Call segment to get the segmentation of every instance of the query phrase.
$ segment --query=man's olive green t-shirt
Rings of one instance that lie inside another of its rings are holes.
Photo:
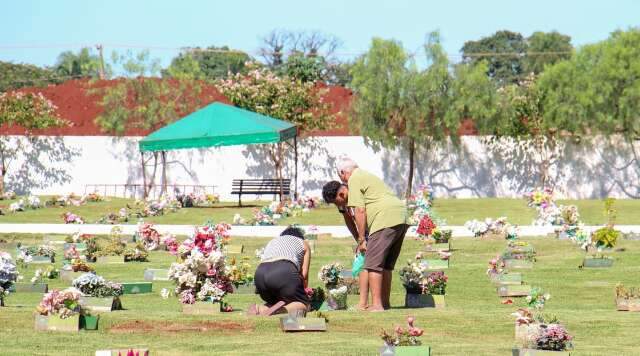
[[[348,181],[348,206],[357,207],[363,207],[366,209],[368,230],[372,234],[382,229],[406,223],[407,213],[405,205],[385,184],[382,180],[374,175],[357,167],[352,173]]]

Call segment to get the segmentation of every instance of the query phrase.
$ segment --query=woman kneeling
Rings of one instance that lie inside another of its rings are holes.
[[[308,284],[308,275],[310,263],[310,247],[304,239],[304,233],[300,228],[290,227],[282,232],[280,236],[276,237],[267,244],[261,258],[261,262],[257,268],[254,279],[257,291],[261,298],[265,301],[265,305],[258,306],[254,305],[250,307],[249,314],[258,315],[270,315],[278,313],[304,312],[308,310],[310,301],[305,291]]]

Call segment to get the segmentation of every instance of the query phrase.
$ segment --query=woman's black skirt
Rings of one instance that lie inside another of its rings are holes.
[[[293,262],[285,260],[261,263],[258,267],[255,274],[254,281],[258,292],[261,298],[265,301],[267,305],[273,305],[279,301],[283,301],[288,304],[292,302],[300,302],[308,305],[310,301],[305,292],[302,277]]]

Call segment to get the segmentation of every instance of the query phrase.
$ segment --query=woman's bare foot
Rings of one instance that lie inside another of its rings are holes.
[[[369,307],[368,305],[364,305],[358,304],[355,306],[356,310],[363,311],[367,311]]]
[[[367,308],[367,311],[372,312],[382,312],[386,310],[380,305],[376,306],[377,305],[372,305]]]

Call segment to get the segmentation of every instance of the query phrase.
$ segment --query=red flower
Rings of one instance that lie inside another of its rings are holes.
[[[423,236],[430,236],[433,232],[433,231],[436,227],[436,226],[432,220],[429,215],[424,215],[421,219],[418,226],[417,231],[416,231],[418,235]]]

